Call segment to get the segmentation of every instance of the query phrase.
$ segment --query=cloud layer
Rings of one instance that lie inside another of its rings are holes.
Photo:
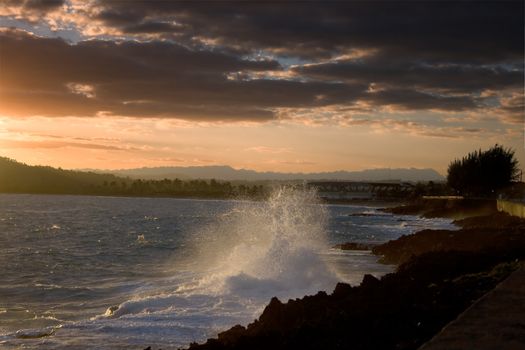
[[[523,44],[523,2],[415,2],[289,3],[217,2],[143,1],[3,0],[0,15],[5,25],[0,34],[0,85],[1,113],[10,116],[105,116],[154,117],[212,121],[240,121],[301,120],[300,111],[310,109],[309,119],[344,121],[348,125],[360,120],[391,120],[393,113],[432,112],[444,128],[450,113],[465,118],[487,115],[504,124],[523,123]],[[400,125],[410,122],[398,119]],[[454,127],[469,129],[464,125]]]

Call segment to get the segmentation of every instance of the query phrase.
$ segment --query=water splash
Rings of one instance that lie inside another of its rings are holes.
[[[327,248],[326,239],[326,229],[328,214],[324,207],[320,205],[316,192],[312,189],[293,186],[281,186],[274,190],[267,201],[261,203],[241,202],[231,211],[222,217],[218,224],[208,227],[197,238],[199,252],[197,258],[202,264],[204,275],[200,286],[214,293],[231,293],[249,297],[270,297],[276,295],[282,298],[314,293],[320,290],[332,289],[338,279],[318,254]],[[206,245],[201,243],[207,239]]]
[[[171,199],[60,197],[57,205],[57,198],[40,197],[26,201],[27,208],[40,207],[42,202],[61,215],[58,222],[68,235],[44,235],[45,240],[32,242],[31,248],[41,245],[51,248],[48,255],[39,254],[38,259],[48,257],[46,265],[24,264],[33,274],[35,266],[47,266],[38,273],[46,278],[24,281],[17,275],[25,270],[7,275],[23,287],[5,285],[5,290],[17,297],[33,301],[39,315],[56,315],[57,321],[48,317],[35,319],[16,310],[0,308],[0,319],[7,320],[10,328],[0,331],[0,348],[15,349],[22,347],[30,349],[111,348],[170,348],[185,347],[191,342],[200,342],[236,324],[247,324],[258,317],[273,295],[284,301],[322,290],[332,291],[337,280],[359,284],[363,273],[385,273],[383,266],[375,265],[375,257],[363,257],[361,252],[351,252],[329,249],[327,242],[354,237],[359,240],[374,234],[384,237],[397,237],[399,233],[385,233],[376,226],[372,230],[349,224],[353,220],[360,224],[399,224],[394,217],[350,218],[347,213],[367,209],[320,205],[314,192],[300,187],[277,188],[266,202],[231,201],[202,201]],[[37,227],[49,228],[47,211],[39,218],[24,211],[19,213],[21,221]],[[12,244],[20,253],[6,256],[22,266],[28,253],[25,240],[21,244]],[[72,252],[79,250],[86,262],[81,265],[94,265],[81,276],[77,273],[79,260]],[[158,231],[148,224],[157,217],[163,229]],[[21,237],[26,237],[25,229],[8,227]],[[79,208],[74,215],[61,216],[71,207]],[[48,268],[57,262],[64,263],[50,274]],[[141,244],[137,239],[142,233],[149,244]],[[55,247],[62,247],[63,254],[56,256]],[[332,268],[338,268],[339,278],[335,278]],[[109,217],[100,216],[100,207]],[[25,197],[15,196],[16,204]],[[68,301],[59,306],[65,295]],[[62,327],[53,332],[49,327]]]
[[[180,275],[181,270],[191,271],[192,280],[178,284],[174,290],[167,290],[151,295],[139,296],[120,305],[110,307],[104,316],[112,318],[130,314],[158,312],[168,308],[189,307],[183,298],[191,300],[198,296],[206,296],[220,300],[230,300],[232,309],[240,310],[251,309],[250,319],[274,296],[284,299],[293,298],[316,293],[320,290],[331,291],[339,279],[319,254],[327,249],[326,232],[328,213],[320,203],[315,190],[293,186],[283,186],[275,189],[267,200],[263,202],[238,201],[232,209],[223,215],[213,224],[201,229],[193,235],[187,249],[193,246],[191,257],[176,263],[174,269],[174,275]]]

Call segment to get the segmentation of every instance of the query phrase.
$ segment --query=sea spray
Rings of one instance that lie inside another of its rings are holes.
[[[192,280],[177,284],[175,288],[148,295],[141,295],[118,306],[109,307],[104,316],[112,318],[130,314],[158,312],[168,309],[189,308],[188,301],[211,298],[223,306],[228,303],[232,309],[223,311],[246,313],[247,319],[253,319],[273,296],[285,299],[316,293],[320,290],[331,291],[339,279],[323,259],[321,253],[327,249],[326,237],[327,213],[326,208],[320,204],[315,190],[299,186],[282,186],[275,189],[265,202],[236,201],[232,209],[220,216],[216,222],[200,229],[191,236],[191,242],[184,243],[187,248],[192,250],[191,257],[174,263],[173,273],[179,275],[181,271],[191,270]]]
[[[399,216],[350,216],[368,209],[363,207],[319,205],[315,193],[299,188],[278,188],[266,202],[206,200],[91,197],[63,196],[58,197],[13,195],[3,198],[15,209],[7,214],[17,219],[18,225],[0,221],[1,232],[7,233],[5,262],[14,268],[2,270],[5,282],[0,291],[5,304],[0,309],[0,348],[5,349],[88,349],[171,348],[184,347],[194,341],[200,342],[236,324],[247,324],[256,319],[274,294],[282,300],[334,289],[336,279],[330,269],[337,268],[341,281],[358,284],[366,272],[380,275],[389,272],[366,252],[342,251],[328,247],[348,240],[377,242],[412,232],[421,219],[415,218],[407,221],[407,226],[385,231],[384,225],[399,225]],[[40,227],[49,227],[50,222],[60,225],[60,230],[41,232]],[[144,235],[145,244],[137,240],[139,235]],[[52,333],[48,327],[62,326]]]
[[[274,190],[265,202],[240,202],[228,213],[222,216],[219,222],[206,228],[196,237],[198,244],[197,260],[201,262],[203,278],[201,282],[201,287],[212,293],[231,293],[246,297],[269,297],[277,295],[282,298],[299,296],[333,288],[338,279],[318,254],[327,248],[326,240],[327,210],[320,204],[315,190],[299,186],[280,186]]]

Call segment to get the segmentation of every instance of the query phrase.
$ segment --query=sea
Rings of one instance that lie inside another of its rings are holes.
[[[365,273],[380,276],[393,271],[393,266],[379,264],[370,251],[343,251],[333,246],[342,242],[381,243],[426,228],[455,228],[449,220],[387,214],[370,205],[321,205],[314,191],[291,187],[280,187],[265,201],[80,196],[0,194],[0,349],[143,349],[148,346],[166,350],[186,347],[193,342],[202,342],[237,324],[246,325],[258,317],[273,295],[284,301],[323,291],[331,293],[338,281],[359,285]]]

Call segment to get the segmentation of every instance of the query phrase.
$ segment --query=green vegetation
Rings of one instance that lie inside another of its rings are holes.
[[[248,182],[238,181],[234,182],[211,180],[189,180],[171,179],[153,180],[135,179],[109,174],[68,170],[46,166],[30,166],[5,157],[0,157],[0,193],[66,194],[126,196],[217,198],[241,198],[260,199],[267,195],[272,182]],[[494,197],[504,189],[509,189],[511,182],[517,180],[519,175],[518,162],[515,158],[513,150],[497,145],[486,151],[475,151],[462,158],[451,162],[448,169],[447,183],[435,182],[417,183],[411,188],[404,187],[384,189],[375,193],[378,199],[414,199],[423,196],[444,196],[454,194],[469,197]]]
[[[436,182],[430,181],[425,183],[421,182],[416,183],[413,190],[410,194],[409,198],[413,199],[415,198],[419,198],[423,196],[446,196],[451,194],[449,188],[446,183],[442,182]]]
[[[107,195],[124,196],[154,196],[177,197],[214,198],[259,198],[265,195],[266,191],[262,185],[233,185],[229,182],[197,180],[182,181],[178,179],[150,180],[135,180],[114,175],[58,169],[46,166],[29,166],[11,159],[0,157],[0,192],[5,193],[59,194]]]
[[[486,151],[477,151],[470,153],[461,159],[457,159],[450,163],[448,169],[447,184],[458,194],[469,196],[477,196],[488,197],[495,196],[499,190],[511,184],[511,182],[517,180],[519,175],[518,162],[515,158],[515,153],[511,148],[507,149],[502,146],[496,144],[495,146]]]

